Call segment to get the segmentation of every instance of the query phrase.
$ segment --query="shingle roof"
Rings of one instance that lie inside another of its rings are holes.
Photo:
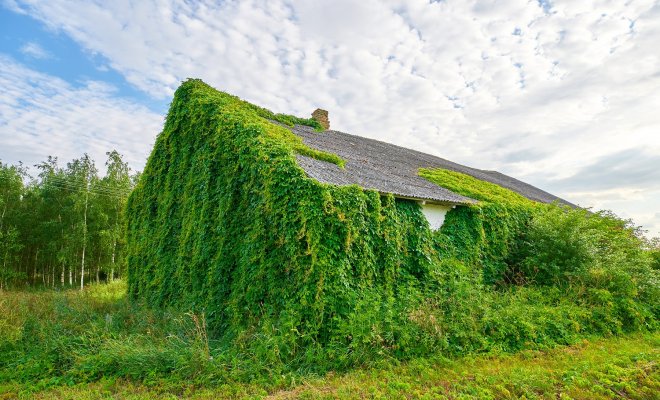
[[[345,168],[341,169],[335,164],[300,155],[296,156],[299,164],[309,176],[321,182],[338,185],[356,184],[364,188],[377,190],[382,193],[390,193],[400,197],[433,201],[443,203],[463,204],[475,201],[436,185],[418,176],[418,169],[423,168],[441,168],[459,172],[472,176],[478,179],[496,184],[516,192],[529,199],[545,203],[557,201],[565,204],[572,205],[568,202],[533,186],[495,171],[485,171],[458,164],[442,158],[383,142],[331,130],[319,132],[309,127],[297,125],[290,129],[293,133],[301,137],[304,143],[311,148],[336,154],[346,161]]]

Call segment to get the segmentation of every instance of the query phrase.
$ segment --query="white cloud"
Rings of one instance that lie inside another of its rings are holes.
[[[102,82],[89,81],[80,87],[74,87],[60,79],[33,71],[4,56],[0,56],[0,87],[4,87],[0,102],[0,145],[2,161],[8,163],[22,161],[29,166],[45,160],[49,154],[58,157],[62,164],[87,152],[101,168],[106,158],[105,152],[115,149],[122,153],[133,167],[142,168],[149,153],[155,137],[162,127],[162,117],[137,104],[116,98],[112,87]]]
[[[45,50],[42,46],[35,42],[29,42],[20,47],[19,51],[26,56],[37,59],[48,59],[52,58],[52,54]]]
[[[194,2],[156,1],[125,2],[24,0],[15,6],[45,23],[52,29],[65,32],[89,51],[100,54],[133,85],[157,98],[168,98],[182,79],[196,76],[215,86],[277,111],[306,115],[319,105],[329,110],[333,128],[412,147],[476,167],[500,170],[548,189],[609,155],[643,148],[646,155],[660,155],[660,98],[660,54],[656,50],[660,29],[660,4],[651,0],[625,2],[560,0],[548,2],[518,0],[486,1],[331,1],[282,0],[227,2]],[[643,194],[614,210],[644,219],[650,214],[635,214],[636,204],[645,201],[660,209],[660,200],[652,198],[653,189],[635,188]],[[594,199],[588,195],[558,187],[557,194],[584,205]]]

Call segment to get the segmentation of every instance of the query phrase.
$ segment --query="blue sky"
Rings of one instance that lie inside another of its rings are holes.
[[[166,112],[168,101],[155,99],[127,83],[122,75],[108,66],[108,60],[100,54],[82,48],[65,33],[49,29],[43,24],[28,15],[21,14],[11,11],[5,7],[0,7],[0,23],[2,27],[0,41],[0,53],[7,55],[29,68],[38,71],[63,79],[75,86],[79,86],[84,82],[92,80],[103,81],[112,85],[117,91],[116,95],[127,98],[145,105],[155,112],[161,113]]]
[[[307,117],[318,106],[329,110],[333,128],[413,148],[479,168],[502,171],[584,206],[610,209],[660,235],[660,97],[660,51],[660,3],[655,0],[635,0],[623,3],[579,0],[449,0],[438,2],[422,0],[305,1],[293,0],[198,1],[0,0],[0,161],[33,164],[55,154],[63,163],[86,152],[100,163],[112,147],[124,154],[134,169],[142,169],[163,121],[172,94],[181,81],[191,76],[273,110]]]

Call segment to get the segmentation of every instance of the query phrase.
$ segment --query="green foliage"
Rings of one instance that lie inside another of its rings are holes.
[[[20,233],[17,227],[20,223],[20,200],[24,190],[23,180],[26,175],[26,172],[22,165],[16,166],[5,165],[0,161],[0,289],[7,287],[9,283],[24,277],[23,272],[12,268],[20,257],[20,251],[24,248],[20,240]]]
[[[646,247],[646,242],[639,230],[629,221],[622,220],[608,212],[592,213],[583,209],[571,209],[554,205],[543,208],[535,214],[520,241],[520,271],[534,284],[561,287],[577,287],[584,291],[583,301],[588,304],[602,307],[593,322],[609,326],[613,332],[634,330],[644,326],[657,324],[657,317],[660,313],[660,300],[659,271],[653,268],[653,255]]]
[[[639,272],[650,268],[650,259],[640,234],[630,222],[622,220],[607,212],[592,213],[583,209],[573,209],[557,206],[549,206],[539,210],[531,221],[522,239],[521,254],[523,271],[534,283],[550,285],[564,285],[587,279],[589,274],[595,274],[599,270],[606,274],[603,280],[611,283],[610,290],[626,290],[630,285],[616,279],[614,275],[617,271],[627,274]],[[600,282],[591,282],[600,286]]]
[[[483,271],[484,284],[495,284],[506,293],[480,298],[481,303],[486,303],[488,311],[482,318],[489,348],[520,349],[533,342],[539,345],[569,343],[585,333],[613,334],[640,329],[656,329],[660,308],[657,270],[652,269],[653,251],[630,221],[621,220],[609,212],[592,213],[588,210],[551,204],[539,204],[501,187],[453,171],[422,169],[419,174],[433,182],[461,194],[480,200],[477,205],[455,209],[448,213],[444,225],[435,237],[441,258],[456,259],[478,271]],[[538,288],[528,287],[511,291],[510,284],[542,286]]]
[[[497,203],[511,205],[516,205],[520,207],[533,207],[535,203],[519,194],[495,184],[477,179],[471,176],[458,172],[438,168],[434,169],[424,168],[419,169],[419,175],[430,181],[450,190],[465,196],[488,203]]]
[[[656,270],[660,270],[660,246],[657,246],[649,250],[649,254],[651,258],[652,262],[652,268]]]
[[[24,167],[0,164],[0,289],[29,285],[50,286],[80,285],[82,275],[83,284],[91,281],[112,280],[125,272],[125,205],[132,186],[130,169],[118,152],[108,152],[107,175],[101,178],[93,161],[87,154],[73,160],[64,168],[59,167],[56,158],[52,157],[37,165],[38,176],[33,180]],[[82,258],[83,248],[85,255],[84,264]]]
[[[319,122],[312,118],[300,118],[292,115],[282,114],[275,114],[268,110],[245,101],[243,101],[236,97],[232,96],[238,107],[240,107],[253,112],[260,117],[269,120],[279,122],[291,127],[295,125],[300,125],[312,127],[321,132],[323,128]]]

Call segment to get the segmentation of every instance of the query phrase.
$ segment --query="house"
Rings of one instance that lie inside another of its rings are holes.
[[[277,326],[283,340],[300,340],[321,344],[347,338],[339,332],[345,321],[362,317],[359,310],[374,307],[384,315],[400,307],[411,290],[422,290],[427,283],[437,280],[442,268],[467,268],[476,273],[506,263],[507,241],[514,232],[506,223],[510,215],[505,206],[483,214],[477,201],[419,177],[419,168],[456,171],[502,187],[539,202],[563,201],[555,196],[503,174],[466,167],[441,158],[382,142],[330,130],[327,113],[317,109],[313,120],[275,113],[208,86],[200,80],[190,79],[177,89],[164,125],[140,179],[127,204],[128,294],[153,306],[174,306],[187,310],[205,310],[211,328],[232,340]],[[523,214],[517,213],[511,220],[519,220]]]

